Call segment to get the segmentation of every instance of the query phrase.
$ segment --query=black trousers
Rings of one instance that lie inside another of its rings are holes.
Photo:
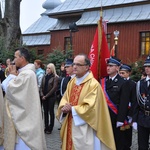
[[[114,124],[112,125],[114,137],[115,140],[116,150],[127,150],[129,149],[125,146],[127,142],[126,140],[125,131],[120,130],[120,127],[116,128],[116,124]]]
[[[43,106],[43,101],[41,95],[40,97],[40,101],[41,107],[42,119],[43,117],[43,110],[42,112]]]
[[[56,99],[55,96],[54,97],[50,97],[45,100],[43,100],[44,117],[45,127],[46,128],[50,128],[48,129],[52,131],[53,130],[55,117],[54,111],[55,99]],[[50,120],[49,117],[49,113],[50,115]]]
[[[150,127],[148,128],[146,128],[142,126],[138,125],[138,147],[139,145],[138,149],[141,150],[148,150],[149,146],[149,139],[150,131]]]
[[[130,128],[125,130],[124,133],[125,140],[124,143],[124,150],[128,150],[132,149],[130,148],[132,144],[132,128],[130,125]]]

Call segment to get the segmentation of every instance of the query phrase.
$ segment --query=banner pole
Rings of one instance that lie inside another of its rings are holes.
[[[100,11],[100,20],[98,22],[98,80],[100,80],[101,74],[101,66],[100,61],[101,63],[100,59],[101,61],[101,52],[99,51],[101,51],[102,37],[102,15],[103,17],[102,12],[102,0],[101,0],[101,4],[100,8],[101,6]]]

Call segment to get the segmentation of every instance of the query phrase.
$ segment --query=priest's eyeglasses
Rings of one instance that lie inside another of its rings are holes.
[[[87,64],[74,63],[71,65],[76,66],[86,66]]]

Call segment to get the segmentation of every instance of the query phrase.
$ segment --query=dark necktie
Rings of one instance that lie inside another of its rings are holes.
[[[110,78],[108,83],[111,84],[112,80],[111,78]]]

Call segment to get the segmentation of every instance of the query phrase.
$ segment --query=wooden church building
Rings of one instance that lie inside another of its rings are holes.
[[[111,50],[116,42],[115,49],[116,47],[117,57],[120,58],[125,63],[132,63],[140,58],[144,58],[150,54],[150,4],[149,0],[67,0],[61,4],[60,0],[55,0],[55,2],[52,0],[48,0],[43,3],[43,6],[46,10],[36,22],[32,25],[22,34],[23,38],[23,43],[27,45],[30,48],[35,48],[38,54],[44,54],[46,57],[46,54],[51,52],[58,47],[61,47],[62,50],[73,49],[75,55],[82,52],[88,54],[93,40],[97,25],[97,22],[100,18],[100,11],[102,7],[103,13],[103,21],[106,22],[106,35],[109,48]]]

